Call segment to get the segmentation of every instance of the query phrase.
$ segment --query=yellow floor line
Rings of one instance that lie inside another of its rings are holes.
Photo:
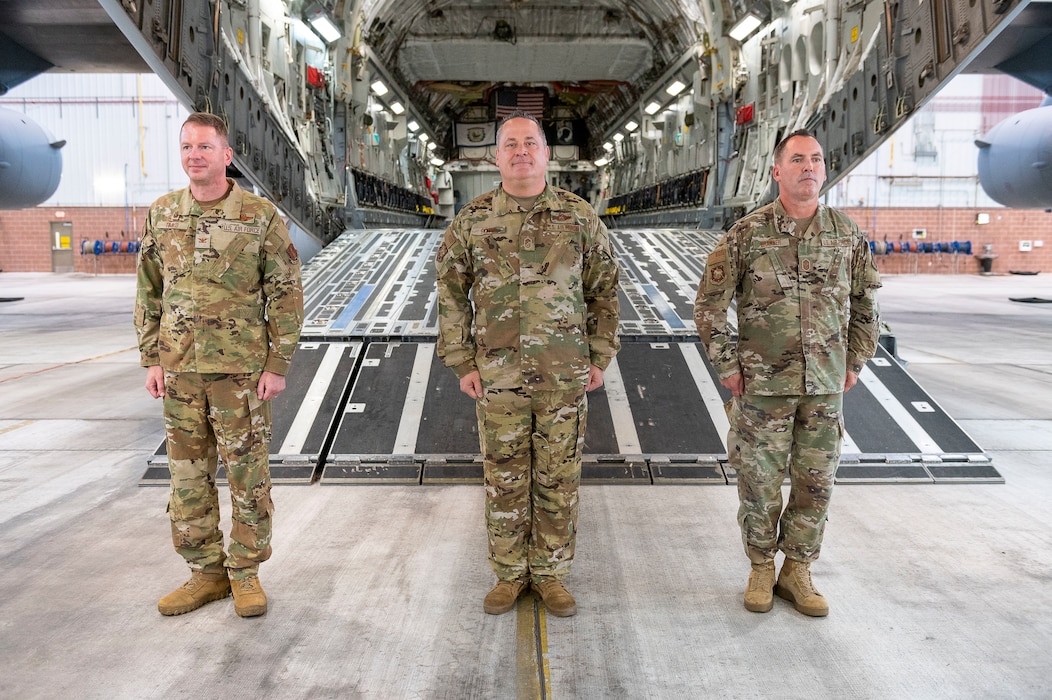
[[[550,676],[545,612],[539,596],[532,592],[521,597],[516,606],[517,625],[516,636],[516,700],[551,700]]]
[[[21,374],[0,379],[0,383],[2,383],[45,372],[64,367],[93,361],[109,357],[137,349],[136,347],[130,347],[124,349],[113,351],[95,356],[69,362],[62,363],[46,367],[36,370],[28,371]]]
[[[24,420],[20,422],[0,429],[0,434],[2,434],[13,431],[32,424],[35,421],[31,420]]]

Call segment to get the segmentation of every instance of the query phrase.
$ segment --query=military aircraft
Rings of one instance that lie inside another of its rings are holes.
[[[92,72],[153,70],[189,108],[219,112],[229,119],[237,168],[308,232],[326,244],[346,229],[371,225],[423,225],[493,185],[492,126],[510,108],[533,109],[545,125],[552,151],[552,181],[588,194],[615,226],[678,225],[717,229],[773,195],[769,156],[778,137],[797,127],[811,127],[826,149],[830,187],[870,153],[950,78],[987,53],[1009,26],[1027,32],[1029,41],[997,43],[1001,58],[988,66],[1010,71],[1021,55],[1038,65],[1049,52],[1049,2],[1007,0],[904,2],[885,0],[566,0],[562,2],[463,0],[13,0],[0,4],[0,92],[44,70]],[[0,169],[4,206],[30,206],[51,195],[45,187],[17,189],[12,168]],[[46,144],[57,158],[57,142],[35,134],[2,146],[12,153]],[[1000,163],[996,138],[984,157]],[[1034,73],[1046,90],[1047,67]]]
[[[1005,72],[1044,92],[1046,96],[1040,107],[1024,111],[1002,121],[976,142],[980,150],[978,160],[980,182],[989,196],[1005,206],[1020,208],[1052,208],[1052,108],[1052,64],[1052,2],[1032,2],[1023,10],[1018,19],[1004,29],[970,66],[976,72]]]

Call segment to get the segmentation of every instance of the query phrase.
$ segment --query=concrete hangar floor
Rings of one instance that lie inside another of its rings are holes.
[[[828,619],[806,619],[781,601],[765,616],[744,611],[740,600],[748,569],[735,524],[736,493],[718,447],[679,443],[660,453],[646,423],[663,418],[638,398],[647,360],[621,357],[621,390],[604,399],[612,450],[597,447],[583,491],[577,559],[568,583],[579,602],[576,618],[549,618],[528,598],[507,616],[486,616],[480,600],[493,581],[485,556],[481,494],[470,462],[418,452],[430,394],[439,391],[444,373],[429,367],[424,389],[405,387],[389,458],[342,450],[336,431],[318,464],[305,449],[275,454],[275,469],[308,469],[276,485],[275,554],[260,573],[272,603],[265,618],[238,619],[228,600],[173,619],[158,615],[155,600],[183,580],[185,568],[169,546],[165,488],[149,488],[163,460],[160,406],[145,393],[131,326],[133,277],[2,273],[0,303],[0,659],[0,697],[363,697],[367,698],[1047,697],[1052,691],[1046,652],[1052,647],[1052,568],[1047,553],[1052,547],[1052,305],[1012,302],[1012,298],[1052,298],[1052,279],[1015,276],[888,276],[879,301],[909,382],[871,365],[862,411],[885,405],[887,439],[899,428],[917,449],[874,451],[861,428],[847,428],[854,447],[834,499],[823,556],[814,567],[816,583],[832,604]],[[371,400],[353,401],[366,372],[392,360],[419,376],[426,363],[426,325],[409,328],[391,306],[368,309],[373,324],[357,337],[353,319],[372,298],[353,293],[341,307],[312,280],[314,343],[353,344],[313,363],[335,379],[353,354],[357,368],[328,429],[370,413]],[[685,367],[685,403],[714,401],[678,327],[686,301],[668,291],[689,284],[687,269],[665,264],[664,234],[616,235],[622,250],[654,248],[628,276],[626,309],[627,343],[653,344]],[[407,261],[399,274],[366,280],[406,307],[427,307]],[[348,240],[340,245],[385,259],[428,257],[405,249],[429,242],[391,234],[382,241]],[[327,382],[314,370],[300,402],[326,405]],[[314,439],[298,413],[287,421],[281,444]],[[948,417],[933,424],[913,413]],[[336,470],[326,479],[331,446]]]

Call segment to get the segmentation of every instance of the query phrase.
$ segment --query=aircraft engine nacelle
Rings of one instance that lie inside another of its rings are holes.
[[[48,199],[56,190],[60,182],[62,166],[61,148],[65,145],[65,141],[56,141],[40,126],[23,115],[15,111],[0,109],[0,209],[19,209],[33,207]]]
[[[991,198],[1005,206],[1019,208],[1052,208],[1052,106],[1041,106],[1015,115],[1004,120],[975,142],[980,149],[978,157],[978,174],[982,187]]]

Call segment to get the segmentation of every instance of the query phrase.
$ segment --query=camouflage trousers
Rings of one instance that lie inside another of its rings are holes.
[[[730,409],[729,463],[736,471],[740,505],[738,518],[747,555],[754,564],[773,559],[779,549],[790,559],[809,562],[819,557],[835,473],[839,462],[843,428],[842,411],[843,393],[812,396],[771,396],[749,395],[735,398]],[[783,513],[782,487],[787,468],[790,483],[788,503]]]
[[[225,565],[235,577],[257,572],[259,563],[270,558],[272,519],[271,484],[269,468],[270,402],[258,400],[256,389],[261,374],[204,374],[166,371],[164,407],[168,460],[171,477],[171,491],[168,509],[174,547],[194,570],[221,570]],[[225,555],[216,482],[217,457],[221,457],[227,475],[232,503],[232,521],[229,550]]]
[[[568,573],[574,556],[582,451],[586,424],[587,402],[583,388],[566,391],[527,391],[519,389],[487,389],[477,403],[481,450],[483,454],[487,528],[490,564],[500,580],[559,578]]]

